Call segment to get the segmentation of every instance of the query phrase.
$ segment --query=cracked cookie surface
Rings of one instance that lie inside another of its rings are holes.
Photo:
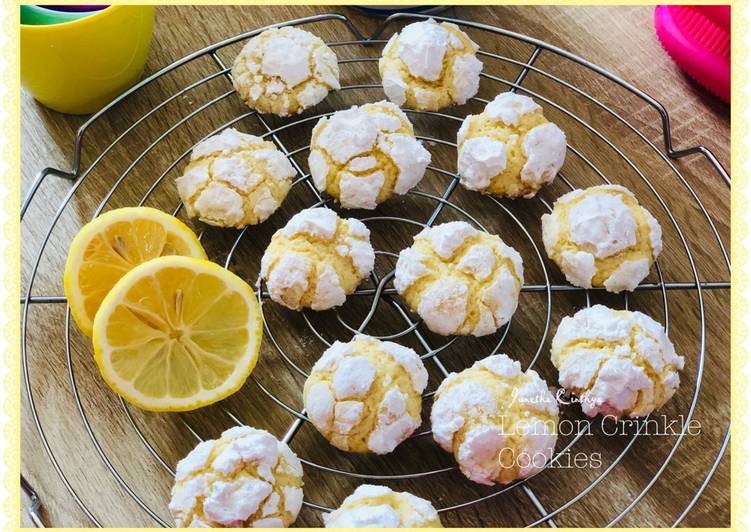
[[[546,119],[540,106],[529,97],[509,92],[500,94],[478,115],[467,115],[457,134],[458,157],[457,166],[461,184],[468,189],[498,196],[531,198],[545,185],[551,182],[564,163],[566,152],[566,136],[560,128]]]
[[[544,380],[533,370],[522,371],[520,363],[501,353],[476,361],[473,366],[458,373],[452,373],[439,385],[431,413],[431,423],[434,440],[445,450],[453,454],[463,474],[473,481],[481,484],[490,485],[497,483],[506,484],[518,479],[528,477],[540,471],[552,457],[557,437],[558,409],[556,398],[549,390]]]
[[[334,342],[314,365],[304,387],[304,404],[310,420],[320,433],[337,448],[346,451],[382,454],[390,453],[400,443],[410,436],[421,423],[422,394],[427,384],[428,374],[420,358],[414,350],[392,342],[384,341],[358,334],[351,342]]]
[[[352,494],[345,499],[340,507],[334,511],[323,516],[326,528],[437,528],[442,527],[437,511],[430,502],[407,492],[396,492],[384,486],[362,484]]]
[[[679,372],[684,367],[684,358],[677,354],[663,327],[650,317],[640,312],[615,310],[596,304],[562,320],[552,341],[551,358],[559,373],[559,385],[579,396],[583,412],[589,416],[639,417],[647,415],[664,404],[674,395],[680,383]]]
[[[662,231],[659,223],[644,207],[640,206],[633,193],[624,187],[617,185],[603,185],[572,191],[559,198],[554,204],[552,212],[542,216],[542,231],[543,241],[548,257],[557,264],[570,283],[581,288],[603,287],[610,292],[632,291],[649,273],[650,267],[662,250]]]
[[[190,161],[176,182],[178,192],[188,215],[214,226],[239,228],[263,222],[276,211],[286,197],[291,187],[292,179],[296,172],[287,158],[272,142],[230,128],[197,144],[191,154]]]
[[[425,229],[415,236],[413,246],[400,252],[395,271],[394,284],[397,291],[423,320],[430,330],[441,335],[468,335],[481,336],[493,333],[508,322],[517,307],[519,293],[523,284],[523,268],[521,256],[497,236],[475,229],[466,222],[457,221],[441,224]]]
[[[405,194],[420,181],[431,158],[429,153],[415,137],[413,127],[405,114],[393,103],[382,101],[335,112],[332,116],[320,119],[313,130],[308,161],[313,182],[319,191],[326,192],[334,198],[345,208],[373,209],[379,204],[396,194]]]
[[[183,459],[177,464],[169,508],[177,527],[198,527],[205,528],[222,527],[237,528],[254,527],[277,528],[290,526],[296,519],[303,502],[302,480],[303,472],[301,462],[288,446],[265,431],[245,426],[238,426],[224,431],[219,439],[202,441]]]
[[[347,297],[373,269],[375,254],[370,242],[370,232],[362,222],[354,218],[342,219],[331,209],[319,207],[306,209],[293,216],[285,226],[274,234],[261,260],[261,276],[265,282],[272,300],[294,310],[305,308],[323,310],[342,305]]]
[[[232,69],[233,84],[238,94],[249,107],[263,113],[269,113],[284,117],[300,112],[322,101],[330,90],[339,90],[339,69],[336,55],[320,38],[309,32],[293,27],[283,27],[267,30],[249,40],[235,59]]]
[[[447,22],[437,23],[432,19],[407,25],[400,32],[393,35],[385,46],[379,61],[379,69],[385,94],[389,100],[399,106],[406,106],[418,110],[435,111],[454,104],[462,105],[477,93],[483,64],[476,57],[478,46],[457,25]]]

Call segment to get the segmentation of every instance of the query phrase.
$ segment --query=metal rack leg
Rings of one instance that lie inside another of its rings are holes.
[[[30,519],[37,528],[45,528],[45,526],[40,515],[41,509],[41,500],[37,493],[31,486],[23,475],[21,475],[20,480],[22,490],[25,492],[30,499],[30,506],[26,509]]]

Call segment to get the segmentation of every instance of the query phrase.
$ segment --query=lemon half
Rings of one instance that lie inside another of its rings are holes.
[[[256,364],[261,344],[262,322],[260,307],[252,288],[236,275],[210,261],[178,256],[168,256],[152,260],[135,267],[121,278],[104,298],[94,320],[93,337],[95,359],[106,382],[125,399],[143,409],[155,411],[187,411],[213,403],[235,392],[241,387]]]
[[[147,207],[135,207],[112,210],[99,216],[84,226],[73,239],[67,258],[64,274],[64,290],[73,318],[84,334],[91,336],[94,317],[103,299],[118,280],[135,266],[154,258],[167,255],[182,255],[206,259],[206,254],[196,236],[191,229],[176,218],[159,210]]]

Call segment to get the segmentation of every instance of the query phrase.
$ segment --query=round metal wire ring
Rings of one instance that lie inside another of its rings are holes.
[[[312,462],[304,460],[305,465],[326,471],[369,480],[396,480],[410,478],[414,478],[446,472],[455,469],[454,467],[417,473],[401,475],[376,475],[359,473],[335,469]],[[585,489],[558,509],[547,515],[551,517],[566,508],[581,498],[599,483],[619,462],[634,443],[639,434],[639,430],[631,440],[624,450],[605,471],[602,475],[598,477]],[[460,212],[483,230],[488,230],[469,213],[451,203],[445,199],[437,197],[418,191],[412,193],[433,199],[441,204],[446,205]],[[306,420],[304,414],[287,405],[266,388],[255,381],[266,395],[279,405],[299,419]],[[547,277],[547,273],[538,248],[535,243],[519,220],[505,207],[498,200],[494,200],[508,215],[512,217],[521,230],[525,232],[528,238],[533,245]],[[306,375],[279,346],[267,325],[266,331],[281,355],[293,369],[304,375]],[[503,493],[520,483],[511,486],[500,489],[489,495],[451,507],[453,509],[461,508]],[[239,232],[235,241],[225,261],[225,266],[230,267],[232,255],[239,244],[246,230]],[[542,339],[530,367],[534,364],[541,351],[549,328],[550,304],[548,304],[548,319]],[[602,172],[587,159],[577,152],[581,158],[595,170],[597,174],[601,176],[605,182],[609,182]],[[329,344],[312,326],[308,320],[306,321],[316,336],[320,338],[325,345]],[[302,122],[302,121],[286,123],[284,128],[289,129]],[[215,131],[217,132],[237,122],[236,118]],[[123,180],[119,179],[108,196],[109,197]],[[312,121],[326,114],[307,118],[303,121]],[[402,220],[411,223],[415,223],[419,226],[425,225],[411,220]],[[432,350],[436,353],[450,344]],[[573,189],[573,185],[563,177],[564,181]],[[263,136],[273,135],[276,131],[270,131]],[[452,175],[441,169],[433,169],[442,172]],[[143,442],[144,439],[142,433],[138,431]],[[690,255],[690,250],[686,246],[686,252]],[[662,288],[663,294],[666,298],[664,286]],[[117,472],[113,470],[113,474],[118,478]],[[240,120],[248,115],[240,115]],[[105,206],[107,202],[103,202],[100,208]],[[549,293],[550,287],[548,282],[547,288]],[[320,505],[312,504],[316,507],[323,507]],[[423,140],[434,140],[423,137]],[[676,225],[676,229],[680,232],[680,228]],[[304,148],[295,151],[302,152]],[[506,337],[504,333],[501,342]],[[316,206],[324,202],[317,202]],[[454,342],[453,338],[449,343]],[[128,171],[132,170],[132,165]],[[305,175],[306,179],[310,176]],[[577,437],[572,444],[579,438]],[[541,521],[547,521],[549,518]],[[174,162],[171,167],[175,166]],[[444,511],[448,509],[440,509]]]
[[[574,113],[553,101],[520,85],[528,71],[533,71],[575,91],[609,113],[626,126],[663,159],[699,207],[715,236],[729,270],[728,254],[716,228],[706,209],[685,178],[665,155],[640,132],[609,107],[584,91],[532,64],[542,52],[556,54],[590,68],[593,72],[625,87],[646,100],[662,113],[667,150],[671,151],[668,116],[663,107],[615,76],[569,53],[537,40],[481,24],[452,20],[457,24],[518,39],[537,47],[527,63],[481,51],[486,56],[520,66],[523,70],[516,82],[485,75],[485,79],[528,94],[565,114],[581,126],[590,130],[606,147],[619,155],[645,183],[660,204],[679,236],[694,276],[689,288],[696,292],[701,324],[701,334],[695,388],[687,415],[690,420],[698,401],[704,366],[705,322],[702,286],[690,248],[681,228],[665,202],[640,168],[603,134]],[[139,88],[176,67],[208,54],[216,61],[219,70],[169,96],[140,118],[94,159],[93,163],[79,175],[80,148],[84,134],[91,122],[100,118],[110,108],[105,108],[82,127],[76,140],[76,151],[73,171],[68,174],[79,176],[56,211],[33,265],[22,314],[22,367],[25,387],[35,424],[54,467],[77,503],[96,526],[100,524],[65,476],[48,441],[37,413],[30,380],[26,342],[29,306],[33,284],[52,230],[80,186],[108,152],[118,143],[126,140],[136,126],[172,100],[220,76],[227,76],[229,71],[215,52],[223,47],[257,34],[262,28],[209,47],[171,65],[140,84],[118,100],[135,93]],[[90,424],[78,394],[69,338],[70,315],[67,311],[64,336],[70,382],[79,412],[95,449],[117,482],[134,501],[160,525],[167,525],[156,512],[149,508],[121,476],[103,450]],[[405,328],[387,338],[398,338],[407,334],[419,334],[419,322],[412,321],[385,287],[389,280],[388,275],[373,278],[376,288],[361,290],[359,296],[372,298],[371,310],[359,327],[354,327],[337,316],[340,323],[351,332],[363,329],[375,314],[376,306],[381,298],[399,310],[405,318]],[[101,213],[118,188],[148,153],[196,115],[231,96],[234,91],[228,91],[210,100],[167,129],[136,157],[103,198],[95,213]],[[224,124],[214,132],[254,116],[268,130],[264,135],[274,140],[289,157],[301,176],[294,185],[305,184],[324,202],[295,160],[296,155],[304,153],[308,146],[288,152],[276,135],[281,131],[317,119],[322,115],[308,117],[272,130],[261,117],[253,112],[246,112]],[[545,276],[545,285],[524,288],[531,291],[547,291],[547,318],[538,349],[529,366],[533,366],[540,355],[549,332],[552,308],[552,288],[544,261],[537,245],[518,218],[501,202],[494,199],[499,208],[512,218],[532,244]],[[530,524],[553,523],[552,519],[582,498],[613,470],[635,442],[640,433],[640,427],[622,451],[593,482],[554,511],[541,510],[541,517]],[[394,20],[405,18],[425,18],[418,15],[399,15],[390,17],[371,39],[365,40],[345,17],[338,15],[324,15],[289,22],[296,25],[325,20],[340,20],[356,38],[331,45],[373,44],[386,42],[377,38],[383,29]],[[339,470],[305,460],[305,465],[333,473],[374,480],[397,480],[403,478],[415,478],[452,471],[454,467],[403,475],[372,475]],[[440,168],[431,168],[452,178],[443,198],[417,191],[412,192],[436,202],[436,211],[427,224],[432,224],[440,211],[447,205],[483,228],[470,214],[450,202],[450,196],[456,184],[456,176]],[[615,524],[644,497],[667,467],[684,437],[682,432],[655,475],[644,488],[609,524]],[[148,452],[170,474],[173,468],[159,454],[138,426],[127,405],[120,400],[124,413]],[[679,523],[695,503],[714,472],[727,446],[729,431],[703,483],[675,524]],[[306,421],[305,414],[285,404],[254,378],[254,382],[281,407],[288,411],[296,420],[288,433],[291,439],[299,424]],[[524,481],[501,488],[486,496],[440,510],[447,511],[463,508],[520,486],[538,503]],[[149,188],[139,204],[145,204],[161,183],[191,151],[187,150],[170,164]],[[420,336],[425,350],[424,358],[430,359],[445,372],[438,355],[456,340],[451,338],[444,346],[432,347]],[[657,263],[657,271],[664,310],[664,326],[669,328],[668,294],[669,288]],[[297,366],[278,344],[264,319],[266,334],[291,368],[304,376],[305,371]],[[607,183],[608,177],[572,145],[568,147],[571,154],[581,160]],[[21,208],[23,213],[45,176],[50,173],[66,174],[60,171],[42,173]],[[244,235],[242,230],[226,255],[225,266],[230,267],[233,255]],[[461,119],[444,113],[428,113],[436,117],[455,121]],[[508,331],[507,326],[491,354],[499,351]],[[306,318],[307,324],[324,345],[328,343]],[[354,85],[342,90],[376,88],[380,85]],[[372,58],[342,60],[341,63],[373,62]],[[559,454],[571,448],[581,436],[581,431]],[[305,502],[310,507],[325,511],[326,506]],[[450,142],[428,138],[436,143],[453,146]],[[398,220],[419,225],[426,223],[406,219]],[[197,434],[185,420],[181,420],[198,439]],[[573,184],[562,175],[561,179],[573,189]],[[239,423],[233,413],[226,411],[229,417]],[[623,305],[628,309],[629,301],[626,295]],[[375,215],[367,221],[380,221]],[[589,292],[585,292],[586,301],[589,305]],[[258,294],[263,301],[260,284]]]

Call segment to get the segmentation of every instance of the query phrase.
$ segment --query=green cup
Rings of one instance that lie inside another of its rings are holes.
[[[21,24],[32,25],[45,25],[60,24],[77,20],[91,15],[97,11],[72,12],[68,12],[53,10],[38,6],[30,5],[20,5]]]

